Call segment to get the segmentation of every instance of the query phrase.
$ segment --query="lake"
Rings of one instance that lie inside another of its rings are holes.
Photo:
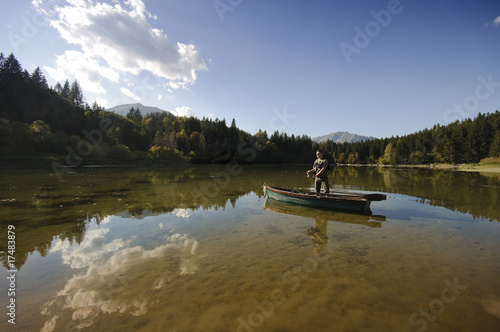
[[[407,331],[498,331],[500,326],[500,175],[419,169],[360,167],[338,167],[330,171],[331,190],[386,193],[388,200],[372,203],[370,213],[360,214],[312,209],[276,202],[263,196],[262,184],[294,188],[312,188],[314,183],[304,175],[309,166],[245,166],[229,165],[174,168],[95,168],[70,170],[58,177],[48,170],[3,171],[0,176],[1,258],[3,266],[0,286],[2,318],[0,325],[2,331]]]

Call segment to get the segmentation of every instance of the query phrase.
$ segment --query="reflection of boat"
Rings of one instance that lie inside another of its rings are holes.
[[[306,234],[311,237],[316,246],[315,252],[321,252],[328,242],[327,229],[328,222],[331,221],[354,224],[358,224],[379,229],[382,225],[381,221],[386,221],[386,216],[376,216],[371,214],[371,211],[367,211],[359,213],[349,212],[343,212],[311,208],[298,205],[294,205],[284,202],[272,199],[267,199],[264,206],[265,209],[280,213],[314,219],[314,226],[307,230]]]
[[[273,199],[289,203],[313,207],[340,210],[363,211],[368,211],[372,201],[379,201],[387,199],[385,194],[373,194],[351,193],[342,193],[338,192],[324,193],[317,194],[317,192],[296,190],[266,186],[264,184],[264,194]]]
[[[280,213],[309,218],[317,220],[332,221],[345,223],[356,224],[377,228],[381,228],[381,222],[386,220],[386,216],[372,215],[370,211],[359,213],[354,213],[334,211],[318,209],[314,209],[302,206],[288,204],[285,202],[279,201],[272,199],[267,199],[264,206],[265,209]]]

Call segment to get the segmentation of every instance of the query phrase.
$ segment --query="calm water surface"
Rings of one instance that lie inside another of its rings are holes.
[[[285,187],[310,188],[314,185],[305,175],[306,167],[266,166],[238,167],[219,166],[166,169],[82,169],[64,174],[62,183],[48,171],[4,171],[0,178],[0,254],[3,266],[0,284],[1,331],[390,331],[498,331],[500,327],[500,176],[445,171],[362,168],[337,168],[330,171],[331,189],[387,193],[387,201],[372,202],[371,213],[366,215],[317,210],[284,204],[263,198],[263,183]],[[16,273],[15,296],[9,296],[7,230],[9,225],[15,225],[16,245]],[[8,303],[12,297],[16,302],[15,326],[7,322]]]

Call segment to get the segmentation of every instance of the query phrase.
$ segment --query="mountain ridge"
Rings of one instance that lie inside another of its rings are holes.
[[[134,103],[132,104],[125,104],[119,105],[106,109],[107,111],[111,111],[118,114],[123,115],[125,116],[130,110],[131,108],[138,109],[139,109],[143,116],[144,115],[148,113],[160,112],[164,112],[165,111],[157,107],[147,106],[146,106],[140,103]]]
[[[365,136],[351,133],[347,131],[341,131],[315,137],[314,136],[311,140],[318,143],[327,142],[329,139],[336,143],[342,143],[346,142],[351,143],[377,139],[376,137],[370,136]],[[148,113],[161,112],[166,112],[158,107],[146,106],[140,103],[131,103],[125,104],[118,105],[105,110],[110,111],[125,116],[129,112],[131,108],[138,109],[144,115]]]
[[[351,143],[377,139],[376,137],[370,136],[364,136],[356,134],[351,133],[346,131],[340,131],[324,135],[315,137],[312,138],[312,141],[316,141],[318,143],[326,142],[330,140],[336,143],[342,143],[347,142]]]

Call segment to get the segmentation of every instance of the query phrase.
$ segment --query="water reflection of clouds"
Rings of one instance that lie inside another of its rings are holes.
[[[168,286],[170,280],[176,276],[197,273],[201,257],[198,253],[198,242],[186,235],[176,234],[166,237],[162,244],[152,249],[146,249],[140,246],[129,247],[131,240],[115,239],[109,243],[105,243],[105,236],[110,229],[89,230],[82,244],[73,246],[66,241],[60,241],[53,247],[52,252],[62,251],[63,263],[75,269],[89,267],[86,271],[78,275],[74,275],[56,295],[53,299],[45,304],[41,313],[50,317],[42,328],[42,332],[50,332],[58,328],[57,323],[63,313],[67,310],[71,311],[71,318],[66,317],[61,324],[72,324],[78,329],[91,326],[99,315],[119,313],[137,316],[146,314],[150,300],[146,294],[151,290],[158,290]]]
[[[109,243],[105,244],[105,237],[109,230],[108,228],[88,230],[84,239],[78,246],[73,246],[68,240],[56,242],[50,252],[54,252],[61,251],[63,263],[68,265],[74,269],[83,268],[89,266],[93,262],[102,258],[106,254],[115,251],[124,246],[127,242],[130,243],[130,240],[124,241],[121,239],[116,239]]]
[[[176,209],[172,212],[178,217],[183,218],[188,218],[192,216],[193,215],[193,211],[189,209],[185,209],[181,208],[180,209]]]

